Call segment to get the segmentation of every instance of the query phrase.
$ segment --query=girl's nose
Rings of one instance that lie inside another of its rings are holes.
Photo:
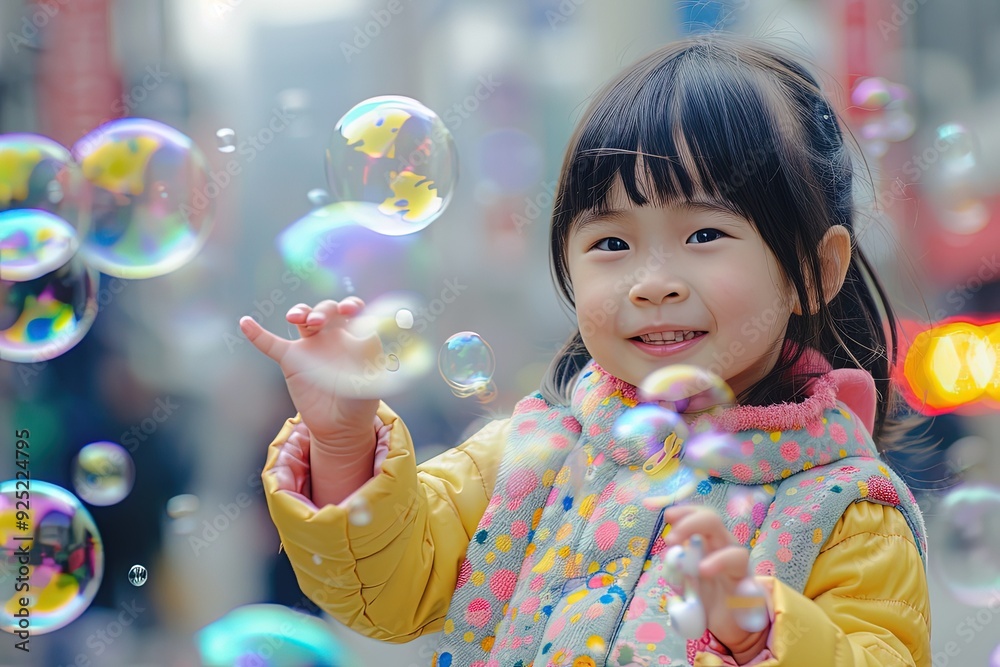
[[[686,282],[676,277],[653,273],[643,277],[646,279],[637,279],[629,291],[629,298],[635,305],[660,305],[665,302],[684,301],[690,294],[690,289]]]

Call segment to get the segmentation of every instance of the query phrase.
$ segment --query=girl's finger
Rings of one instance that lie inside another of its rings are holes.
[[[732,578],[736,582],[748,576],[749,562],[749,552],[741,546],[729,546],[713,552],[703,559],[699,567],[699,575],[704,579],[713,579],[721,577]]]
[[[705,544],[705,554],[737,543],[725,527],[720,518],[714,511],[706,508],[697,508],[696,510],[684,513],[683,517],[671,523],[671,529],[665,539],[667,546],[685,543],[693,534],[699,534],[703,536]]]
[[[264,329],[252,318],[245,316],[239,320],[240,328],[249,341],[260,351],[267,356],[280,364],[289,345],[289,341],[279,337]]]
[[[363,301],[359,297],[353,296],[347,297],[339,303],[339,311],[342,315],[349,316],[355,315],[363,309],[365,305]]]
[[[292,324],[304,324],[307,316],[311,311],[311,307],[303,303],[299,303],[288,310],[286,314],[286,320]]]

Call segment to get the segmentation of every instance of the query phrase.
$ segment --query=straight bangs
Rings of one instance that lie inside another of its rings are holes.
[[[775,211],[775,202],[791,200],[793,187],[783,176],[778,147],[787,142],[789,127],[776,127],[773,120],[780,117],[774,84],[765,80],[756,70],[737,61],[723,61],[696,46],[682,51],[653,67],[613,84],[596,107],[591,109],[569,150],[569,169],[554,212],[553,240],[564,242],[583,212],[601,213],[609,209],[608,195],[618,179],[630,201],[637,206],[663,206],[690,201],[709,202],[753,223],[759,230],[769,217],[778,222],[784,212]],[[563,244],[552,248],[565,261]]]

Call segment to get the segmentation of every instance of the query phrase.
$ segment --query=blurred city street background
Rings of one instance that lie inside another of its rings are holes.
[[[622,68],[671,39],[716,28],[756,36],[793,50],[811,64],[858,145],[858,237],[890,292],[898,316],[918,327],[959,317],[978,323],[1000,322],[1000,8],[996,0],[510,0],[5,0],[0,6],[0,133],[36,132],[68,147],[102,123],[122,117],[150,118],[181,131],[202,150],[213,182],[214,225],[198,255],[169,273],[141,280],[101,275],[96,321],[78,344],[50,361],[0,364],[0,443],[20,428],[31,433],[31,478],[73,490],[73,457],[87,444],[106,440],[125,446],[135,465],[134,487],[121,503],[87,506],[104,545],[104,578],[90,608],[63,629],[32,635],[30,655],[15,649],[16,635],[0,633],[0,665],[180,666],[201,664],[196,633],[243,605],[271,603],[315,616],[365,664],[427,665],[435,636],[399,646],[370,641],[323,617],[299,590],[267,511],[259,479],[266,448],[293,410],[279,368],[252,348],[239,332],[238,319],[251,313],[270,331],[289,336],[284,314],[293,304],[356,294],[370,302],[384,293],[406,291],[422,303],[423,338],[434,352],[455,332],[475,331],[493,346],[497,397],[489,403],[455,396],[433,367],[413,390],[385,399],[405,420],[424,460],[455,444],[535,390],[550,359],[572,330],[573,317],[557,300],[548,265],[548,221],[561,161],[574,124],[597,89]],[[334,125],[354,104],[379,95],[410,96],[437,112],[454,139],[459,168],[448,210],[418,234],[379,241],[346,257],[342,275],[302,277],[292,273],[276,242],[280,234],[315,208],[329,190],[323,160]],[[987,666],[1000,638],[1000,574],[984,580],[977,606],[960,601],[949,585],[949,569],[967,567],[955,544],[943,538],[942,498],[962,482],[1000,485],[1000,420],[995,410],[974,406],[940,414],[927,428],[928,453],[891,459],[915,491],[929,523],[934,665]],[[941,127],[959,127],[972,147],[957,186]],[[890,96],[874,107],[856,88],[866,77],[886,87]],[[167,502],[186,493],[198,497],[198,506],[179,520]],[[1000,536],[981,537],[994,574],[1000,572]],[[14,445],[0,454],[0,481],[15,478]],[[13,594],[14,568],[0,572],[0,601]],[[131,584],[128,571],[140,563],[149,575],[142,587]]]

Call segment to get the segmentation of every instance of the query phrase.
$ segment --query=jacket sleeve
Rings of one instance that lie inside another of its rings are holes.
[[[262,478],[269,511],[303,592],[324,611],[359,633],[376,639],[401,643],[441,629],[456,583],[461,560],[490,499],[505,441],[508,419],[491,422],[466,442],[418,466],[409,432],[396,414],[382,402],[376,414],[389,429],[389,450],[380,472],[342,503],[318,508],[295,491],[282,488],[274,465],[279,453],[299,419],[290,419],[269,447]],[[350,521],[351,506],[364,508]]]
[[[925,570],[911,532],[902,514],[895,508],[869,502],[853,503],[844,514],[817,558],[803,595],[775,579],[767,577],[758,578],[771,592],[772,629],[768,644],[769,654],[765,660],[749,662],[757,667],[863,667],[930,667],[930,603]],[[734,664],[707,653],[701,653],[696,664],[700,666]]]

